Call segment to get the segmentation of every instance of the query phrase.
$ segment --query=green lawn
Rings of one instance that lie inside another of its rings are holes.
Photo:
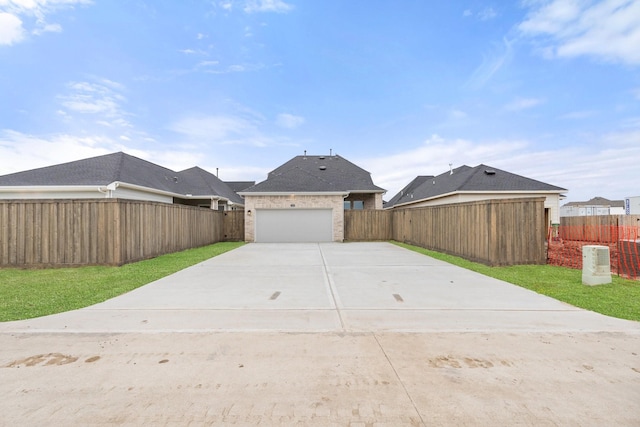
[[[88,267],[33,270],[11,269],[0,269],[0,321],[7,321],[31,318],[77,309],[105,301],[180,270],[241,246],[241,242],[225,242],[161,256],[147,260],[116,267],[92,266]]]
[[[582,270],[546,265],[523,265],[504,267],[491,267],[452,256],[397,242],[392,242],[397,245],[464,268],[526,288],[578,307],[618,318],[640,321],[640,282],[621,278],[613,275],[611,284],[592,286],[582,285]]]

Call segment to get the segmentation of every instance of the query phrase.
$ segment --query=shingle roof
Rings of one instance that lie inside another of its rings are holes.
[[[482,164],[475,167],[471,167],[464,165],[435,177],[419,177],[415,179],[404,189],[390,200],[385,207],[389,207],[401,204],[415,202],[457,192],[513,192],[523,191],[530,192],[541,191],[562,192],[567,190],[562,188]]]
[[[400,202],[400,201],[405,195],[413,193],[418,187],[428,180],[435,177],[431,175],[426,176],[418,176],[413,180],[398,193],[389,200],[385,205],[385,207],[389,207],[394,205]]]
[[[238,192],[239,192],[252,186],[256,184],[256,182],[254,181],[224,181],[233,191]]]
[[[198,167],[191,168],[180,172],[175,171],[121,152],[111,154],[0,176],[0,186],[58,186],[89,185],[105,186],[116,181],[131,184],[182,195],[190,194],[194,196],[222,196],[236,203],[244,204],[242,198],[214,175]]]
[[[244,203],[243,199],[232,189],[228,185],[213,174],[199,167],[193,167],[177,173],[181,190],[181,194],[190,194],[193,196],[204,196],[215,195],[223,197],[235,203],[242,204]]]
[[[338,155],[327,156],[311,155],[304,155],[295,157],[269,173],[266,180],[244,190],[240,194],[258,192],[384,192],[385,190],[373,184],[370,173]]]

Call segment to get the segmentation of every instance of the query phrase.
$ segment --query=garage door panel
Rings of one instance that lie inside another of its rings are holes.
[[[329,242],[333,240],[333,228],[332,209],[258,209],[256,212],[256,242],[266,243],[311,242]]]

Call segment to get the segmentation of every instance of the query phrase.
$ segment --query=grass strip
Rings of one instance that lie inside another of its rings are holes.
[[[504,267],[492,267],[453,256],[398,242],[391,242],[399,246],[482,274],[491,277],[508,282],[581,308],[618,318],[630,320],[640,321],[640,282],[612,276],[612,284],[592,286],[582,284],[582,270],[546,265],[520,265]]]
[[[0,321],[20,320],[48,315],[81,308],[105,301],[188,267],[236,248],[245,243],[239,242],[222,242],[207,246],[164,255],[154,258],[117,267],[92,266],[73,268],[59,268],[35,270],[28,270],[8,268],[0,270]]]

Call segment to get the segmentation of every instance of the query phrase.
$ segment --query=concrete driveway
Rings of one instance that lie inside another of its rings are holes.
[[[0,323],[0,426],[160,425],[164,426],[255,425],[280,426],[515,426],[640,426],[640,323],[615,319],[571,307],[544,296],[443,263],[386,243],[350,243],[346,244],[250,244],[91,308],[25,321]]]
[[[100,304],[76,311],[19,322],[0,323],[0,331],[137,332],[262,331],[311,332],[333,331],[354,332],[387,331],[422,332],[471,331],[640,331],[640,324],[612,318],[576,308],[553,299],[434,259],[384,242],[377,243],[265,244],[249,244]]]

